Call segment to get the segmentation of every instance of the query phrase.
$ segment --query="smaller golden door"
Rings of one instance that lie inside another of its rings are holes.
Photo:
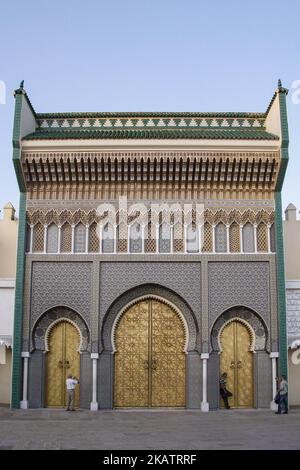
[[[230,406],[234,408],[249,408],[253,407],[253,354],[250,350],[251,340],[250,334],[246,326],[242,323],[238,321],[233,321],[226,326],[222,332],[220,340],[221,340],[222,351],[220,361],[220,376],[223,372],[227,372],[227,383],[226,388],[233,394],[228,400]],[[225,406],[221,398],[221,408]]]
[[[51,331],[49,341],[49,351],[47,355],[46,393],[46,407],[62,407],[66,405],[66,377],[70,374],[79,378],[80,368],[80,359],[79,348],[80,340],[79,335],[75,327],[67,321],[61,321],[55,325]],[[79,407],[79,385],[77,385],[75,391],[75,406]]]

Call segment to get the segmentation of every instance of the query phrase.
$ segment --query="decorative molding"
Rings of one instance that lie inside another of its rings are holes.
[[[121,128],[130,129],[152,128],[153,129],[157,128],[161,129],[166,128],[208,128],[235,129],[240,128],[265,129],[265,116],[261,117],[230,117],[227,115],[220,117],[212,115],[208,115],[201,117],[192,116],[186,117],[164,116],[163,114],[159,116],[149,113],[148,117],[135,115],[131,117],[117,116],[107,117],[103,118],[99,117],[92,118],[84,117],[79,118],[77,117],[67,118],[63,117],[41,118],[37,120],[38,124],[41,129],[55,130],[60,129],[64,130],[73,129],[83,129],[83,130],[104,128],[107,129],[117,129]]]

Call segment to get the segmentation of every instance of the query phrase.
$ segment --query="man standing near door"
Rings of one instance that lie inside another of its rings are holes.
[[[288,381],[287,383],[286,378],[284,375],[277,379],[279,383],[279,396],[278,411],[274,414],[281,414],[282,410],[283,408],[284,410],[283,414],[288,414]]]
[[[70,375],[69,374],[67,380],[66,378],[67,398],[67,411],[75,411],[74,407],[75,393],[75,389],[77,384],[79,384],[79,380],[74,376]]]

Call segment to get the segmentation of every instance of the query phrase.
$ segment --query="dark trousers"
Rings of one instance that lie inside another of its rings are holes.
[[[230,408],[228,401],[228,397],[226,391],[224,389],[220,388],[220,393],[224,402],[225,408],[228,409]]]
[[[281,413],[283,409],[287,414],[288,410],[288,394],[286,393],[287,394],[280,395],[280,398],[278,406],[278,413]]]

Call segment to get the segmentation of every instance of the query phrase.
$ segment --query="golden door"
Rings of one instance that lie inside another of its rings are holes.
[[[49,343],[49,351],[47,357],[46,393],[46,406],[51,407],[62,407],[66,405],[66,377],[70,374],[79,378],[80,366],[80,356],[78,351],[80,342],[79,334],[73,325],[65,321],[61,321],[54,326],[50,334]],[[75,406],[79,407],[79,385],[77,385],[75,391]]]
[[[169,306],[157,300],[150,299],[141,301],[129,308],[124,314],[118,323],[115,340],[116,348],[115,358],[114,407],[185,407],[185,354],[184,350],[185,338],[184,327],[178,314]]]
[[[251,338],[248,330],[244,324],[238,321],[234,321],[225,327],[221,335],[221,342],[222,350],[220,364],[220,373],[227,372],[227,388],[233,395],[229,400],[229,406],[236,408],[249,408],[253,407],[253,354],[250,350]],[[221,398],[221,407],[225,406]]]

